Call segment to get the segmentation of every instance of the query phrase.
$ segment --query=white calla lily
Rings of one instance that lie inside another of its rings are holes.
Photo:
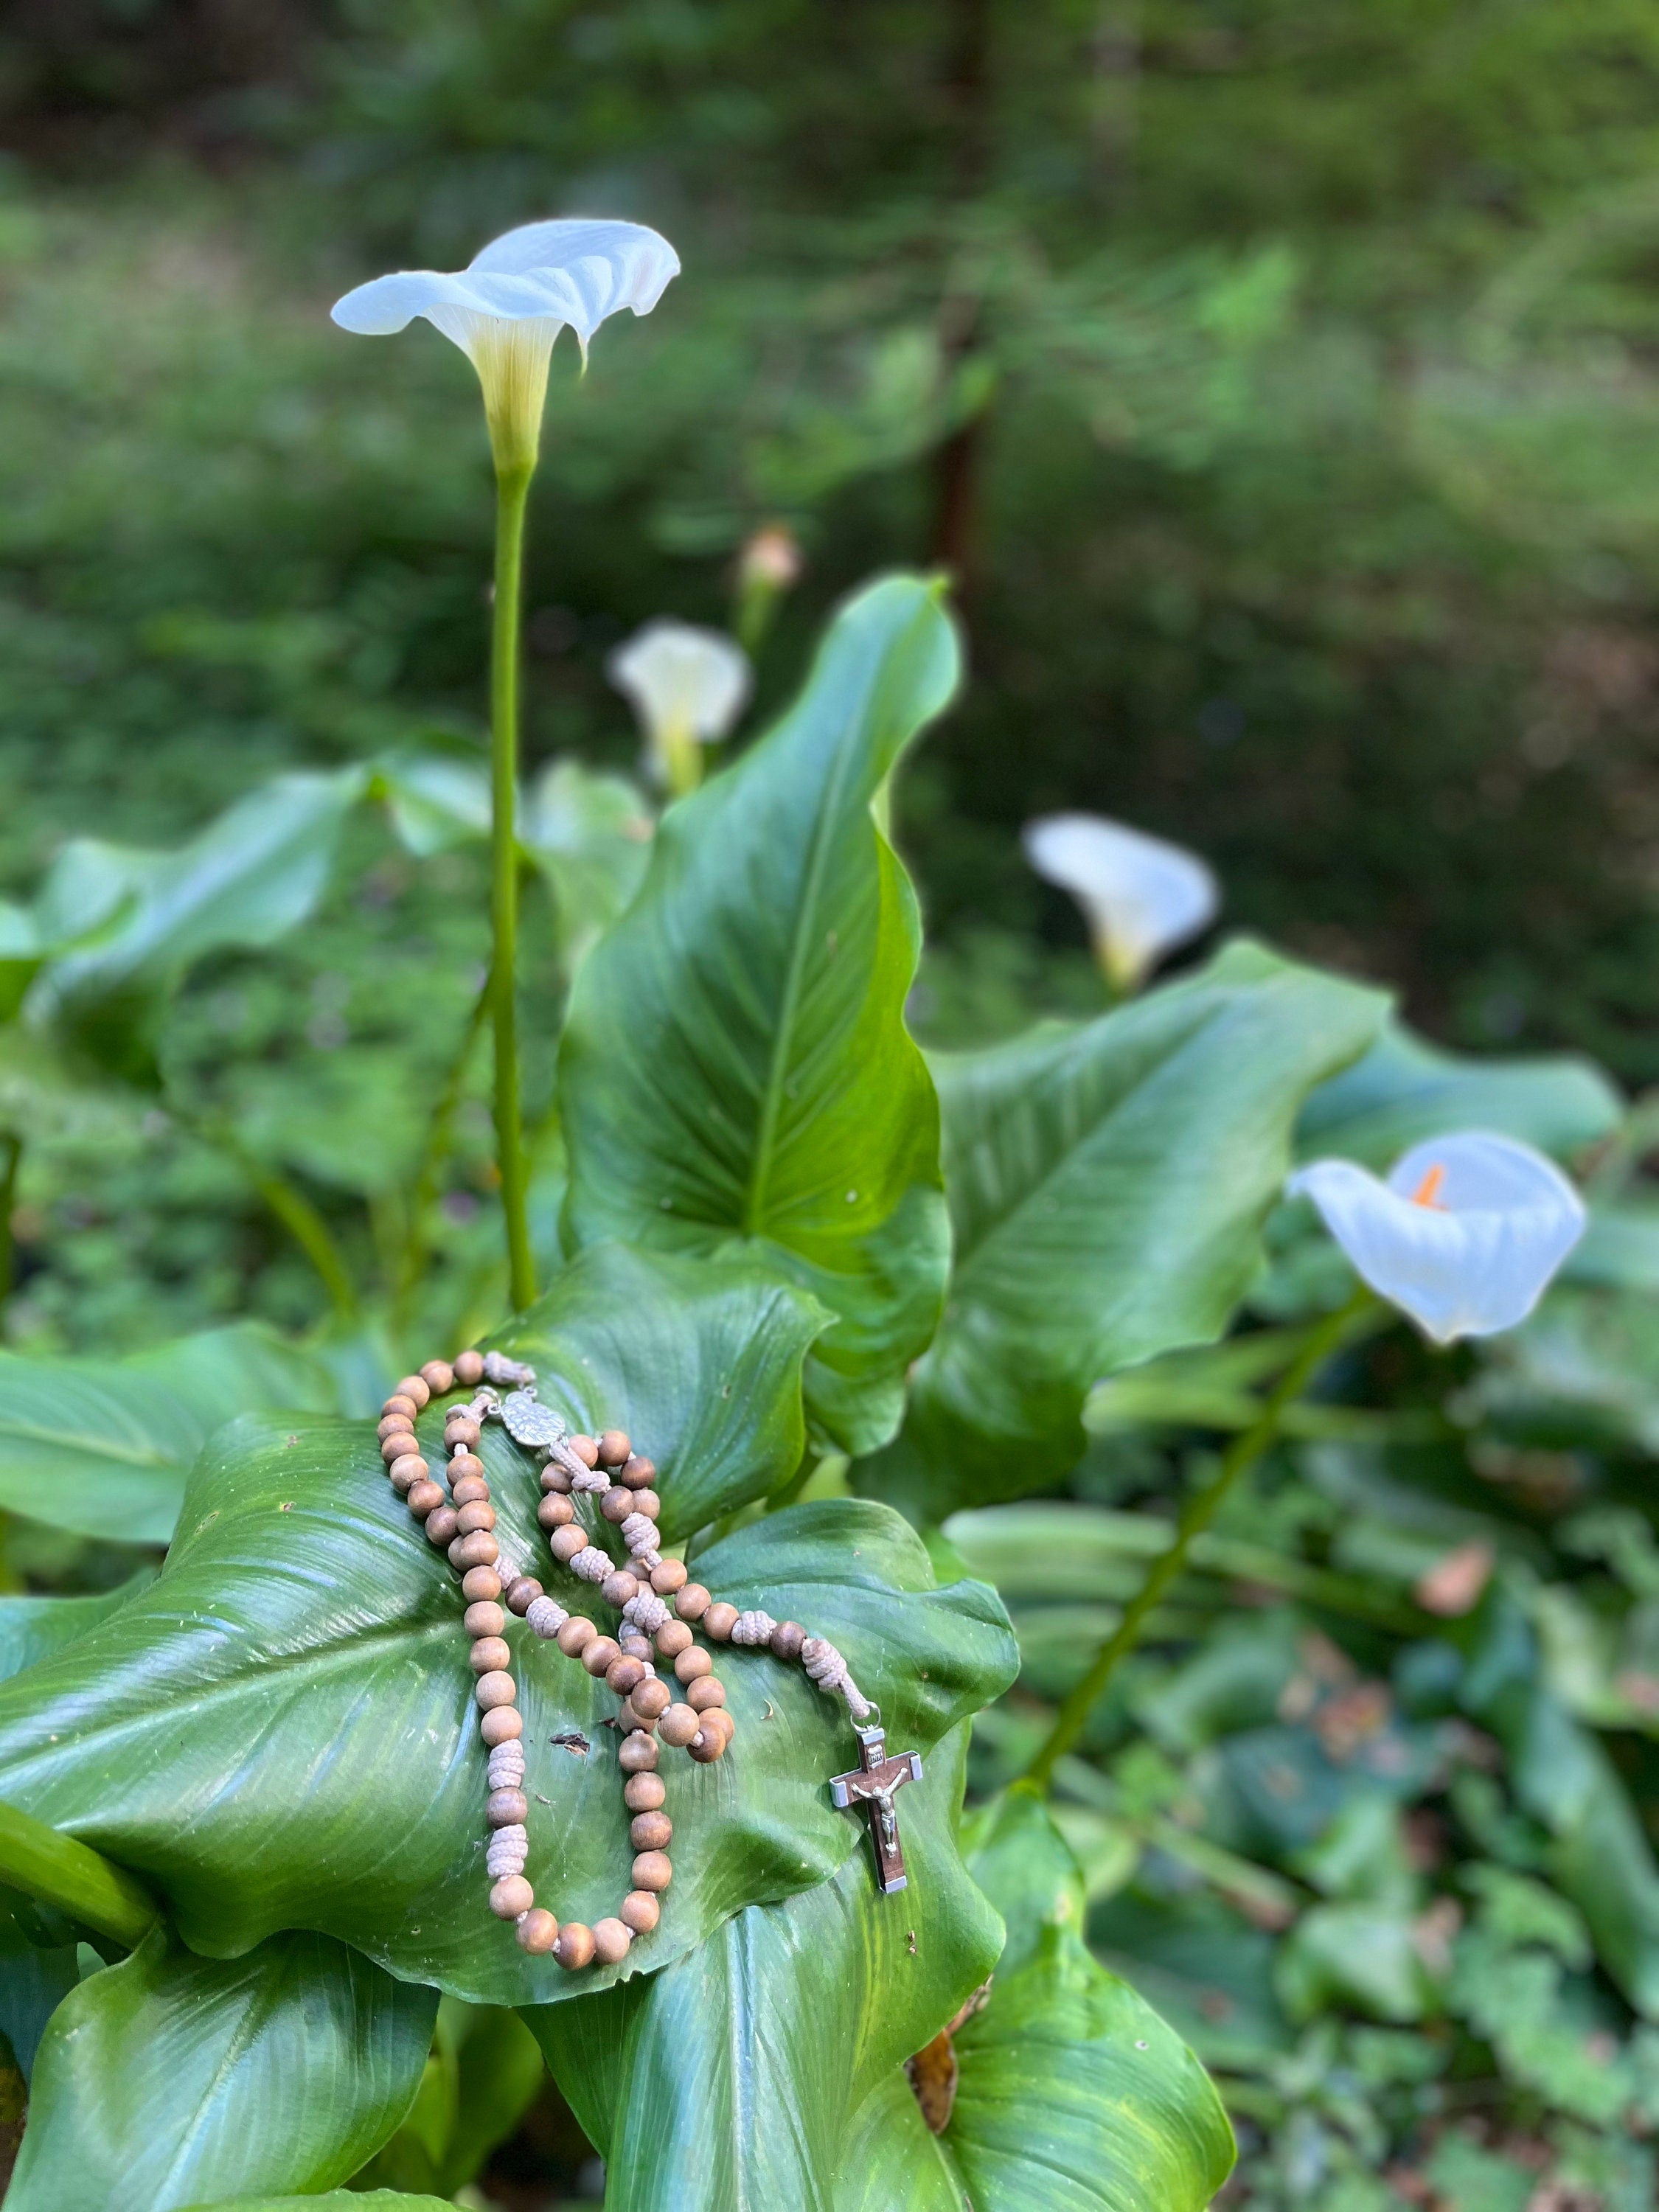
[[[392,335],[422,315],[470,356],[480,377],[496,465],[504,473],[535,466],[551,346],[562,328],[574,330],[584,355],[599,323],[626,307],[640,316],[652,311],[680,265],[673,248],[654,229],[627,222],[568,219],[523,224],[490,242],[461,272],[402,271],[374,279],[345,295],[331,311],[337,325],[358,335]]]
[[[1349,1160],[1316,1161],[1290,1176],[1287,1193],[1309,1196],[1355,1269],[1371,1288],[1406,1313],[1437,1344],[1513,1328],[1528,1315],[1586,1226],[1585,1207],[1571,1182],[1555,1164],[1532,1146],[1498,1133],[1473,1131],[1425,1140],[1404,1153],[1383,1182]]]
[[[661,617],[647,623],[611,656],[607,670],[612,683],[633,705],[647,737],[649,763],[654,776],[678,794],[695,787],[702,773],[698,745],[719,741],[727,734],[750,695],[751,667],[743,650],[725,634]]]
[[[1176,845],[1103,817],[1084,813],[1060,813],[1028,823],[1022,836],[1027,859],[1038,874],[1076,896],[1088,919],[1097,958],[1115,990],[1134,988],[1164,955],[1202,930],[1216,916],[1220,902],[1218,884],[1205,860]]]

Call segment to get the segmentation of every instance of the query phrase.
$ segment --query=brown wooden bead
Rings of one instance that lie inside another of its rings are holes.
[[[623,1701],[617,1715],[618,1725],[625,1730],[637,1730],[649,1735],[654,1732],[655,1723],[654,1719],[637,1711],[631,1697]]]
[[[640,1660],[624,1654],[615,1660],[607,1670],[605,1677],[607,1686],[618,1697],[626,1698],[636,1685],[647,1679],[645,1665]]]
[[[625,1736],[618,1750],[618,1764],[623,1771],[630,1775],[655,1770],[659,1759],[659,1747],[650,1735],[636,1731]]]
[[[568,1497],[550,1492],[539,1501],[537,1510],[537,1521],[544,1530],[550,1531],[570,1526],[574,1519],[574,1508]]]
[[[580,1552],[587,1548],[589,1539],[585,1529],[574,1523],[557,1528],[554,1533],[550,1547],[555,1559],[566,1565]]]
[[[377,1435],[382,1442],[393,1434],[402,1433],[413,1437],[414,1421],[411,1416],[399,1413],[383,1416],[378,1424]]]
[[[539,1480],[544,1492],[562,1494],[568,1493],[573,1487],[572,1478],[568,1470],[556,1462],[550,1461],[542,1468]]]
[[[452,1506],[444,1504],[434,1510],[426,1517],[425,1530],[428,1541],[435,1548],[446,1549],[459,1538],[459,1515]]]
[[[636,1454],[629,1457],[620,1472],[619,1480],[632,1490],[653,1487],[656,1474],[655,1464],[651,1459]]]
[[[471,1348],[462,1352],[452,1363],[455,1381],[464,1387],[472,1388],[483,1379],[484,1364],[482,1354]]]
[[[530,1882],[521,1875],[509,1875],[498,1880],[490,1888],[489,1900],[491,1911],[502,1919],[516,1919],[531,1910],[534,1902],[534,1893]]]
[[[501,1579],[493,1568],[477,1567],[468,1571],[463,1577],[461,1584],[462,1594],[469,1602],[497,1601],[501,1594],[502,1586]]]
[[[659,1808],[665,1801],[665,1785],[658,1773],[641,1773],[631,1777],[623,1788],[624,1804],[631,1813],[650,1812]]]
[[[514,1578],[507,1587],[506,1599],[508,1608],[517,1616],[522,1618],[535,1598],[544,1594],[542,1583],[533,1577],[520,1576]]]
[[[448,1362],[435,1359],[424,1364],[420,1370],[420,1376],[433,1396],[447,1395],[454,1387],[453,1370]]]
[[[490,1709],[483,1714],[480,1723],[480,1735],[484,1743],[492,1748],[502,1742],[520,1738],[523,1732],[523,1717],[515,1706],[501,1706]]]
[[[692,1683],[713,1672],[713,1660],[705,1650],[694,1646],[679,1653],[673,1662],[675,1676],[683,1685]]]
[[[434,1509],[445,1503],[445,1492],[440,1485],[423,1477],[411,1483],[406,1499],[410,1513],[422,1519]]]
[[[674,1598],[674,1607],[677,1616],[682,1620],[694,1622],[703,1617],[712,1601],[710,1593],[703,1585],[688,1582],[680,1588]]]
[[[696,1762],[701,1764],[714,1763],[724,1756],[729,1740],[722,1732],[704,1728],[687,1747],[688,1755]]]
[[[594,1941],[592,1932],[586,1924],[577,1922],[568,1922],[561,1928],[554,1947],[554,1954],[562,1966],[573,1971],[585,1968],[592,1962],[594,1954]]]
[[[462,1535],[481,1532],[492,1532],[496,1525],[496,1516],[493,1507],[488,1501],[474,1499],[460,1504],[458,1516],[458,1526]]]
[[[690,1627],[684,1621],[675,1620],[665,1622],[655,1633],[656,1649],[662,1656],[672,1659],[691,1646],[694,1639]]]
[[[381,1419],[399,1414],[405,1416],[412,1425],[422,1406],[415,1400],[398,1392],[390,1396],[384,1401]]]
[[[468,1654],[469,1664],[475,1674],[481,1675],[509,1668],[513,1652],[504,1638],[497,1636],[480,1638],[472,1645]]]
[[[477,1638],[500,1638],[507,1624],[507,1613],[498,1603],[486,1601],[470,1604],[465,1612],[463,1625],[469,1635]]]
[[[637,1595],[640,1587],[637,1578],[625,1569],[618,1569],[605,1578],[600,1587],[601,1595],[606,1603],[620,1610]]]
[[[526,1823],[529,1815],[528,1798],[522,1790],[514,1787],[505,1787],[490,1792],[487,1799],[485,1811],[486,1822],[492,1828]]]
[[[400,1457],[409,1453],[419,1451],[412,1427],[389,1431],[380,1442],[380,1452],[383,1463],[389,1468]]]
[[[769,1640],[771,1651],[781,1659],[793,1664],[799,1661],[806,1633],[801,1625],[793,1620],[785,1620],[775,1625]]]
[[[623,1466],[631,1455],[631,1447],[626,1432],[613,1428],[605,1430],[598,1440],[597,1463],[608,1468]]]
[[[422,1376],[416,1373],[403,1377],[394,1387],[394,1395],[410,1400],[416,1409],[423,1408],[429,1401],[431,1395],[429,1388]],[[392,1410],[390,1400],[386,1410]]]
[[[668,1685],[653,1675],[641,1681],[631,1693],[630,1703],[641,1716],[655,1722],[672,1701]]]
[[[454,1480],[452,1476],[451,1491],[452,1501],[459,1507],[475,1503],[489,1503],[491,1495],[488,1482],[483,1477],[471,1476]]]
[[[676,1747],[682,1747],[690,1744],[702,1725],[702,1718],[690,1706],[679,1704],[671,1704],[663,1713],[658,1723],[659,1732],[665,1741]]]
[[[471,1452],[462,1452],[453,1455],[450,1461],[447,1472],[452,1481],[468,1476],[485,1477],[486,1472],[483,1462]]]
[[[635,1887],[638,1889],[660,1893],[669,1888],[672,1877],[672,1865],[666,1855],[659,1850],[652,1850],[641,1852],[633,1861],[632,1877]]]
[[[416,1483],[430,1480],[429,1464],[423,1457],[415,1454],[404,1454],[393,1460],[387,1468],[388,1476],[394,1489],[406,1497]]]
[[[599,1633],[593,1623],[584,1616],[572,1614],[562,1624],[556,1632],[556,1639],[561,1650],[568,1656],[575,1656],[597,1638]]]
[[[726,1694],[721,1682],[711,1674],[693,1681],[687,1687],[685,1702],[700,1714],[725,1705]]]
[[[653,1490],[645,1489],[629,1493],[632,1511],[641,1515],[654,1522],[659,1518],[661,1510],[661,1499]]]
[[[665,1558],[650,1572],[651,1587],[659,1595],[668,1596],[680,1591],[687,1583],[688,1571],[683,1561]]]
[[[702,1733],[706,1735],[714,1732],[719,1733],[726,1744],[729,1745],[736,1731],[736,1722],[728,1707],[714,1707],[702,1715]]]
[[[602,1495],[600,1501],[600,1513],[611,1523],[618,1525],[635,1510],[635,1493],[622,1486],[613,1486]]]
[[[702,1618],[703,1632],[716,1641],[727,1641],[739,1616],[738,1608],[725,1601],[716,1601],[709,1606]]]
[[[475,1684],[475,1700],[481,1710],[487,1711],[514,1704],[516,1700],[516,1686],[511,1675],[502,1669],[485,1672]]]
[[[459,1537],[448,1547],[451,1564],[463,1571],[477,1565],[493,1565],[499,1557],[499,1546],[495,1538],[488,1531],[479,1530]]]
[[[458,1445],[468,1450],[475,1449],[481,1438],[481,1425],[471,1416],[457,1411],[449,1415],[445,1424],[444,1437],[446,1445],[452,1449]]]
[[[601,1965],[617,1965],[626,1956],[631,1943],[631,1930],[618,1918],[608,1916],[594,1923],[592,1932],[595,1961]]]
[[[665,1850],[672,1837],[672,1823],[667,1814],[658,1808],[638,1813],[630,1823],[630,1842],[637,1851],[659,1851]]]
[[[567,1447],[572,1454],[591,1470],[598,1465],[599,1455],[599,1443],[592,1437],[582,1433],[576,1433],[566,1439]]]
[[[620,1656],[620,1648],[613,1638],[600,1634],[585,1647],[581,1654],[581,1662],[586,1670],[595,1677],[603,1676]]]
[[[619,1917],[636,1935],[650,1933],[658,1925],[660,1917],[660,1907],[656,1896],[647,1890],[635,1890],[629,1893],[619,1909]]]
[[[518,1942],[522,1949],[530,1955],[544,1955],[554,1950],[560,1933],[559,1924],[552,1913],[544,1908],[536,1908],[528,1911],[519,1923],[515,1931]]]

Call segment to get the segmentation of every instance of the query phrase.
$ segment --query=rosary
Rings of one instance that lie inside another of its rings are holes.
[[[799,1624],[721,1601],[656,1549],[655,1466],[614,1428],[596,1438],[570,1433],[559,1414],[537,1400],[535,1370],[498,1353],[468,1350],[403,1378],[384,1404],[378,1434],[391,1483],[460,1577],[481,1735],[487,1750],[489,1909],[514,1925],[520,1947],[574,1969],[623,1960],[635,1938],[656,1928],[672,1874],[659,1744],[684,1749],[698,1764],[721,1759],[736,1730],[709,1653],[695,1644],[693,1623],[713,1642],[763,1648],[802,1668],[820,1690],[844,1697],[860,1745],[860,1767],[830,1783],[833,1804],[867,1810],[879,1888],[889,1894],[907,1886],[893,1796],[922,1771],[918,1754],[888,1758],[878,1709],[860,1692],[839,1650]],[[632,1886],[613,1917],[560,1924],[526,1880],[528,1810],[522,1721],[505,1632],[507,1610],[606,1684],[620,1700],[618,1759],[633,1845]],[[616,1638],[547,1595],[541,1582],[502,1561],[483,1464],[476,1453],[484,1420],[495,1420],[541,1469],[538,1522],[550,1534],[552,1557],[621,1613]],[[435,1479],[416,1436],[416,1419],[432,1401],[461,1389],[472,1395],[445,1413],[447,1490]],[[577,1516],[576,1499],[597,1497],[600,1516],[617,1528],[629,1562],[621,1567]],[[682,1699],[657,1673],[656,1660],[669,1662]]]

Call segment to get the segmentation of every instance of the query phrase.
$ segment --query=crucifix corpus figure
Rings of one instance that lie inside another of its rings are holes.
[[[893,1757],[885,1756],[884,1729],[873,1726],[857,1729],[860,1761],[860,1768],[834,1779],[830,1785],[833,1803],[840,1809],[863,1805],[868,1812],[879,1888],[884,1895],[906,1888],[908,1881],[898,1828],[894,1794],[904,1784],[922,1777],[921,1756],[913,1753]]]

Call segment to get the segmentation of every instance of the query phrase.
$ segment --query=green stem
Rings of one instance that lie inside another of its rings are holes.
[[[15,1133],[0,1133],[0,1303],[9,1297],[15,1286],[15,1246],[12,1224],[22,1150],[22,1138]]]
[[[230,1124],[216,1117],[193,1111],[169,1095],[167,1106],[175,1120],[204,1142],[224,1152],[239,1167],[265,1206],[292,1237],[312,1263],[340,1318],[355,1321],[358,1309],[356,1288],[343,1257],[322,1213],[300,1189],[252,1155]]]
[[[419,1278],[428,1248],[426,1225],[436,1200],[441,1172],[452,1148],[453,1129],[477,1041],[493,1004],[493,978],[487,976],[469,1014],[465,1030],[429,1120],[420,1164],[411,1190],[410,1220],[395,1297],[396,1316],[401,1323]]]
[[[62,1910],[76,1921],[134,1948],[161,1917],[155,1902],[131,1875],[94,1850],[8,1804],[0,1802],[0,1880],[29,1896]]]
[[[1375,1301],[1363,1288],[1310,1333],[1301,1350],[1266,1397],[1255,1421],[1228,1446],[1214,1479],[1190,1497],[1180,1515],[1173,1542],[1154,1560],[1113,1632],[1100,1647],[1086,1673],[1062,1703],[1052,1729],[1018,1784],[1037,1795],[1047,1794],[1055,1762],[1078,1743],[1090,1716],[1125,1657],[1135,1648],[1150,1614],[1183,1568],[1194,1540],[1207,1529],[1232,1489],[1276,1440],[1285,1410],[1297,1398]]]
[[[498,1169],[505,1220],[512,1305],[520,1311],[532,1303],[536,1293],[527,1208],[527,1178],[523,1144],[516,1013],[516,945],[518,908],[518,860],[515,819],[519,742],[519,673],[523,541],[531,468],[527,465],[499,473],[491,665],[492,754],[492,918],[494,942],[490,985],[495,1043],[494,1114]]]

